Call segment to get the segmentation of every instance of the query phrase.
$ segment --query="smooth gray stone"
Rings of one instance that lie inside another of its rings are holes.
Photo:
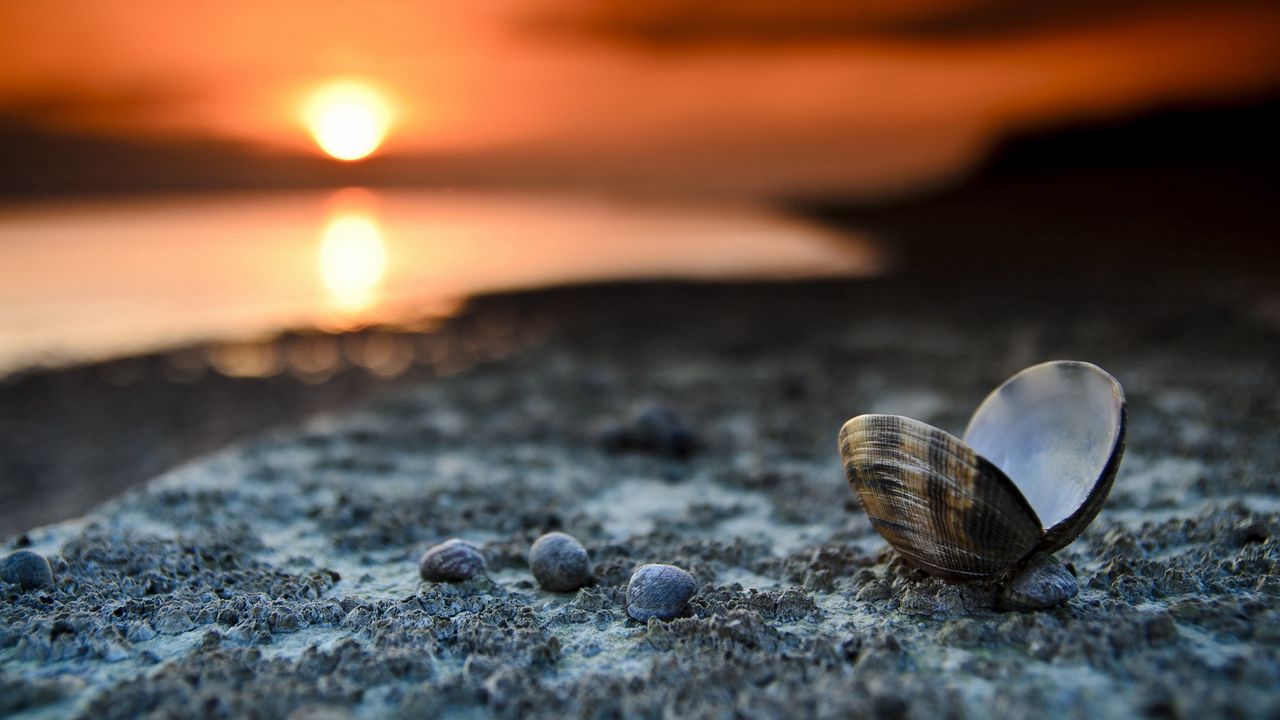
[[[425,552],[419,563],[420,576],[426,581],[443,582],[461,581],[485,574],[487,570],[484,558],[474,546],[459,539],[450,539],[431,548]]]
[[[634,570],[627,587],[627,611],[630,616],[642,622],[655,617],[666,621],[680,614],[696,591],[696,583],[688,572],[676,566],[661,564],[645,564]]]
[[[7,582],[20,585],[25,589],[32,589],[53,586],[52,570],[48,561],[43,555],[27,550],[19,550],[4,558],[0,563],[0,578]]]
[[[1001,590],[998,596],[998,604],[1002,609],[1021,611],[1043,610],[1063,604],[1078,594],[1079,586],[1075,577],[1055,556],[1045,553],[1035,553]]]
[[[554,592],[566,592],[578,589],[591,581],[591,566],[588,553],[581,543],[571,536],[561,532],[552,532],[539,537],[532,545],[529,552],[529,564],[534,577],[544,589]]]

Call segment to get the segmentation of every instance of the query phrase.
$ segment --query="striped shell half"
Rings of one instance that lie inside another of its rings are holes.
[[[1123,452],[1126,418],[1123,392],[1116,379],[1088,362],[1057,361],[1030,367],[1003,383],[976,409],[963,440],[922,422],[894,415],[862,415],[849,420],[841,429],[839,443],[847,477],[877,531],[911,563],[930,573],[956,581],[972,580],[995,576],[1036,551],[1052,552],[1071,543],[1096,516],[1110,489]]]

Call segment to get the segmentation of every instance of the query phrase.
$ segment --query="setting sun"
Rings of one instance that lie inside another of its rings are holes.
[[[380,146],[390,126],[392,112],[386,97],[368,82],[352,79],[343,79],[326,84],[312,94],[306,104],[303,115],[305,123],[316,142],[324,152],[337,159],[351,161],[365,158]]]

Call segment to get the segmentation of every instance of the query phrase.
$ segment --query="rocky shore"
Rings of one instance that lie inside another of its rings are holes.
[[[536,345],[455,374],[409,382],[379,402],[256,438],[181,466],[77,519],[8,538],[5,552],[26,547],[50,558],[55,586],[32,590],[0,583],[0,714],[22,717],[821,717],[1276,717],[1280,705],[1280,303],[1264,289],[1206,296],[1174,288],[1080,292],[1040,283],[945,282],[931,279],[764,286],[625,286],[569,289],[485,299],[471,306],[470,317],[501,316],[505,327],[547,326]],[[958,433],[984,394],[1017,369],[1054,357],[1089,360],[1124,383],[1130,411],[1129,449],[1106,507],[1078,541],[1057,554],[1077,576],[1082,591],[1063,608],[1028,614],[997,612],[991,585],[951,585],[908,568],[875,534],[843,478],[834,437],[844,419],[862,412],[901,413]],[[632,569],[643,563],[675,564],[691,572],[699,588],[681,617],[642,623],[627,617],[623,594]],[[583,542],[593,562],[592,584],[573,593],[548,593],[535,582],[526,560],[532,540],[557,529]],[[423,582],[416,563],[426,548],[453,536],[474,544],[484,554],[488,576],[460,583]],[[637,432],[635,419],[656,409],[672,422]]]

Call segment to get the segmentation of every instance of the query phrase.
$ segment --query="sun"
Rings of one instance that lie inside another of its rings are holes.
[[[303,111],[304,122],[316,142],[325,153],[339,160],[352,161],[367,157],[381,145],[389,129],[392,118],[391,106],[384,94],[370,83],[360,79],[344,78],[331,81],[318,89],[308,98]]]

